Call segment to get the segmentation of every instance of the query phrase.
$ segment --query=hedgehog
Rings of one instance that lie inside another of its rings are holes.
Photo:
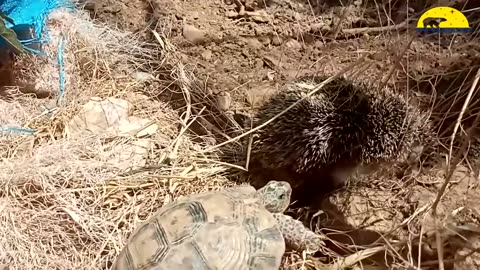
[[[251,156],[251,163],[253,167],[257,166],[261,172],[268,170],[280,170],[290,176],[290,181],[295,186],[291,179],[297,182],[307,181],[316,181],[318,185],[325,189],[334,189],[345,184],[348,177],[359,165],[386,162],[405,161],[421,146],[431,141],[432,133],[428,114],[407,101],[403,96],[385,88],[380,91],[368,84],[349,80],[344,77],[338,77],[311,96],[305,99],[274,121],[258,131],[252,145]],[[261,106],[254,117],[254,126],[263,124],[305,96],[328,77],[304,77],[289,83]],[[317,178],[329,178],[328,182]]]

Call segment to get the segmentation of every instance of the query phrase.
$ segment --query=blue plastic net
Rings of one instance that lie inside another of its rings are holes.
[[[49,14],[52,11],[60,7],[70,6],[69,0],[0,0],[0,10],[15,22],[15,26],[6,21],[6,26],[15,31],[20,41],[27,46],[34,43],[45,41],[45,37],[42,36],[42,32],[45,24],[45,19]],[[0,48],[6,48],[7,45],[3,38],[0,37]],[[30,33],[33,28],[34,32],[33,39]]]
[[[10,28],[16,32],[17,37],[26,49],[34,53],[42,53],[36,48],[39,48],[38,44],[48,40],[48,32],[44,28],[47,16],[54,10],[61,7],[74,7],[68,0],[0,0],[0,11],[13,20],[14,25],[7,21],[5,21],[6,26]],[[58,52],[58,61],[60,77],[60,83],[59,96],[57,102],[63,97],[64,87],[63,51],[63,39]],[[16,132],[32,134],[36,131],[19,127],[4,126],[0,125],[0,133],[9,132]],[[8,43],[0,36],[0,51],[9,49]],[[0,54],[3,58],[6,54]]]

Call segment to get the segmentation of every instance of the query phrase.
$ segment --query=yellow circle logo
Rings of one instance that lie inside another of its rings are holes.
[[[422,14],[417,23],[417,27],[416,28],[418,32],[439,32],[456,33],[461,32],[465,33],[470,31],[469,23],[467,19],[464,14],[456,9],[449,7],[443,7],[436,7],[428,10]]]

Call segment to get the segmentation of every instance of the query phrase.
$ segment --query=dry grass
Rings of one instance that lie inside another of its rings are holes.
[[[182,118],[165,103],[146,99],[135,92],[144,85],[129,76],[140,67],[149,67],[154,60],[159,67],[165,58],[158,49],[150,49],[136,40],[134,36],[94,24],[82,14],[59,11],[52,14],[49,21],[51,42],[45,49],[49,58],[32,57],[21,59],[18,66],[23,68],[25,78],[34,79],[41,88],[53,90],[58,89],[57,45],[61,37],[65,38],[65,49],[66,89],[63,105],[43,114],[38,105],[48,105],[49,101],[37,100],[35,106],[27,106],[21,99],[5,104],[2,123],[32,128],[38,130],[34,136],[15,133],[2,137],[2,155],[4,159],[0,166],[1,204],[0,233],[0,265],[7,266],[11,269],[105,269],[119,252],[129,234],[136,225],[165,203],[186,194],[221,188],[230,185],[220,174],[225,169],[220,165],[211,163],[203,156],[198,154],[206,145],[193,143],[182,128],[189,125],[196,115],[189,115]],[[64,126],[91,96],[105,97],[112,96],[129,99],[135,106],[134,115],[154,119],[159,127],[158,133],[151,140],[157,145],[151,152],[151,164],[142,170],[130,171],[121,170],[112,159],[122,148],[108,149],[107,142],[117,145],[127,144],[129,138],[107,138],[99,136],[87,136],[68,138],[64,133]],[[195,161],[194,156],[204,157],[203,161]]]
[[[53,269],[86,269],[90,267],[100,269],[113,259],[122,247],[126,238],[136,225],[164,203],[183,195],[204,190],[220,188],[226,183],[216,176],[215,168],[206,169],[197,164],[194,169],[189,158],[194,150],[185,141],[175,164],[160,166],[154,170],[122,176],[122,172],[110,163],[108,159],[101,158],[98,149],[102,147],[101,138],[85,138],[74,141],[62,140],[36,147],[31,157],[10,159],[2,164],[0,175],[2,180],[2,199],[1,230],[2,262],[14,269],[37,269],[41,266]]]

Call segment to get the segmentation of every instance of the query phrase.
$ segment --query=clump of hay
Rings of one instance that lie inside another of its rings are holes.
[[[188,158],[194,150],[188,147],[180,152],[174,164],[160,164],[158,168],[132,173],[124,173],[105,159],[101,159],[98,149],[103,148],[100,138],[84,138],[76,141],[61,140],[37,147],[29,157],[6,160],[0,168],[0,176],[2,188],[0,230],[1,261],[14,268],[37,269],[41,266],[57,269],[69,269],[94,267],[99,269],[111,262],[122,247],[128,235],[140,221],[145,219],[164,203],[172,200],[179,196],[208,189],[219,188],[225,184],[216,174],[215,169],[205,168],[201,164],[194,168]],[[184,143],[188,144],[188,139],[183,138]]]
[[[64,39],[64,58],[66,89],[63,104],[43,114],[25,107],[24,99],[9,105],[20,109],[5,111],[4,117],[13,123],[25,127],[35,128],[38,132],[35,136],[27,136],[2,146],[3,158],[0,169],[0,266],[7,266],[13,269],[103,269],[110,266],[113,260],[123,247],[127,237],[140,222],[146,219],[162,205],[184,195],[214,189],[219,189],[232,184],[220,175],[225,169],[221,163],[212,163],[200,153],[207,144],[197,145],[184,132],[195,119],[194,115],[183,119],[166,103],[152,100],[134,92],[143,88],[143,83],[130,76],[140,67],[147,67],[156,60],[156,69],[162,64],[161,52],[154,46],[142,43],[130,34],[94,24],[82,12],[61,10],[52,13],[48,20],[51,42],[44,46],[47,58],[26,56],[18,61],[19,77],[36,82],[37,87],[55,92],[59,86],[57,58],[59,41]],[[105,150],[106,141],[117,145],[127,144],[129,138],[120,138],[84,135],[72,139],[64,134],[64,126],[91,96],[103,97],[114,96],[130,100],[135,108],[133,114],[155,120],[160,129],[152,139],[156,147],[149,152],[150,164],[146,167],[134,170],[122,170],[109,158],[122,151],[122,146]],[[52,100],[41,100],[38,104],[52,106]],[[10,151],[13,146],[17,151]]]
[[[42,45],[43,55],[22,55],[17,60],[15,71],[18,82],[31,85],[36,89],[32,92],[50,93],[55,99],[59,98],[62,102],[57,104],[54,100],[39,100],[35,102],[38,108],[45,107],[51,109],[57,105],[63,108],[53,113],[59,120],[58,114],[68,117],[75,111],[79,104],[83,104],[92,96],[106,97],[111,96],[121,96],[126,93],[138,90],[143,84],[131,77],[139,68],[149,66],[150,62],[160,62],[162,52],[155,46],[141,42],[138,36],[113,29],[103,25],[99,25],[90,20],[88,14],[78,11],[70,11],[61,9],[52,12],[47,20],[48,42]],[[41,129],[46,125],[51,125],[57,123],[51,120],[53,114],[46,114],[45,117],[40,117],[32,122],[22,124],[34,129]],[[63,94],[60,85],[64,83]],[[63,73],[64,79],[59,75]],[[32,112],[31,118],[35,117]]]

